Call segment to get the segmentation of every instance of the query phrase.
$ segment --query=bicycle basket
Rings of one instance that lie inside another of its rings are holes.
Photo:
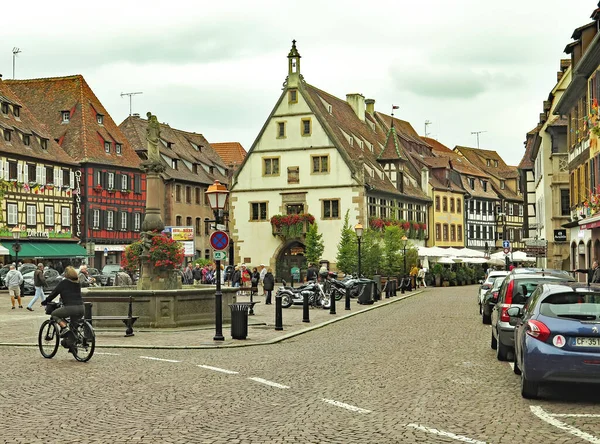
[[[45,308],[45,310],[46,314],[50,315],[52,312],[58,308],[60,304],[58,303],[52,302],[48,302]]]

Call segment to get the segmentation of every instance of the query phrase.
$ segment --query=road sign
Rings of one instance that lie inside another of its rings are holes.
[[[505,253],[503,254],[509,254],[510,250],[509,248],[504,248],[503,252]]]
[[[554,241],[557,242],[566,242],[567,240],[567,234],[566,229],[555,229],[554,232]]]
[[[525,241],[526,246],[537,247],[544,247],[544,249],[547,245],[547,241],[544,239],[529,239]]]
[[[216,229],[219,230],[223,231],[226,230],[226,225],[222,224],[216,224]]]
[[[107,255],[108,257],[108,249],[106,246],[103,251],[104,253],[105,258]]]
[[[508,240],[504,240],[503,243],[503,248],[505,249],[509,249],[510,247],[510,242]]]
[[[227,233],[223,231],[216,231],[211,234],[210,239],[210,243],[213,249],[219,251],[225,250],[229,244],[229,237]]]
[[[213,251],[213,256],[214,260],[225,260],[227,259],[227,255],[225,251]]]

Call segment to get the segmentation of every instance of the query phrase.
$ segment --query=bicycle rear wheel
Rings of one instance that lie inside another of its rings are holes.
[[[48,319],[41,325],[38,336],[38,345],[41,353],[44,358],[50,359],[54,357],[57,352],[59,345],[59,333],[57,325],[53,320]]]
[[[76,344],[71,349],[76,360],[80,362],[86,362],[90,360],[94,353],[95,347],[95,333],[91,325],[86,320],[77,325],[76,334]]]

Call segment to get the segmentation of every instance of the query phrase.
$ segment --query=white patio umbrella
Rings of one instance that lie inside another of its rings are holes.
[[[437,263],[446,264],[453,264],[455,263],[453,259],[449,257],[440,257],[437,261]]]
[[[0,256],[10,255],[10,253],[8,249],[1,245],[0,246]]]

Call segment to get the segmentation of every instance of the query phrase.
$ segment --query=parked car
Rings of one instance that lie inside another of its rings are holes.
[[[496,350],[497,359],[505,362],[508,358],[508,354],[514,350],[514,326],[510,325],[507,310],[511,307],[523,307],[539,283],[545,282],[576,281],[570,276],[565,274],[561,271],[547,269],[542,272],[526,272],[522,273],[514,270],[508,274],[500,288],[498,296],[498,300],[494,306],[491,313],[491,324],[492,328],[491,341],[491,348]]]
[[[118,271],[120,271],[121,267],[119,264],[108,264],[103,267],[102,271],[102,275],[106,276],[106,281],[101,285],[109,286],[113,285],[114,279],[115,276]]]
[[[498,277],[504,277],[510,272],[506,271],[500,270],[497,271],[495,270],[490,272],[485,281],[483,282],[478,291],[478,296],[479,314],[482,314],[482,308],[484,296],[487,291],[491,289],[494,281]]]
[[[21,274],[24,274],[30,271],[33,271],[37,269],[37,265],[35,264],[29,263],[25,263],[24,265],[23,263],[19,269],[19,272],[20,270]]]
[[[63,280],[63,276],[59,274],[56,270],[52,269],[44,270],[44,276],[46,280],[46,287],[44,287],[44,293],[48,293],[55,289],[58,284]],[[35,294],[34,281],[34,269],[23,274],[23,279],[24,281],[23,285],[24,295],[31,295]]]
[[[510,324],[514,326],[515,349],[514,362],[514,372],[521,375],[521,393],[524,398],[537,398],[540,383],[556,382],[600,383],[600,285],[590,285],[575,283],[545,283],[538,286],[526,307],[512,307],[507,311]]]
[[[4,278],[6,274],[7,274],[9,270],[9,266],[7,265],[6,265],[1,268],[0,269],[0,288],[5,289],[6,287],[4,284]]]
[[[496,277],[493,282],[492,287],[485,293],[484,298],[482,305],[482,323],[487,325],[491,324],[491,314],[493,307],[496,303],[498,299],[499,290],[506,277],[505,275],[500,277]]]

